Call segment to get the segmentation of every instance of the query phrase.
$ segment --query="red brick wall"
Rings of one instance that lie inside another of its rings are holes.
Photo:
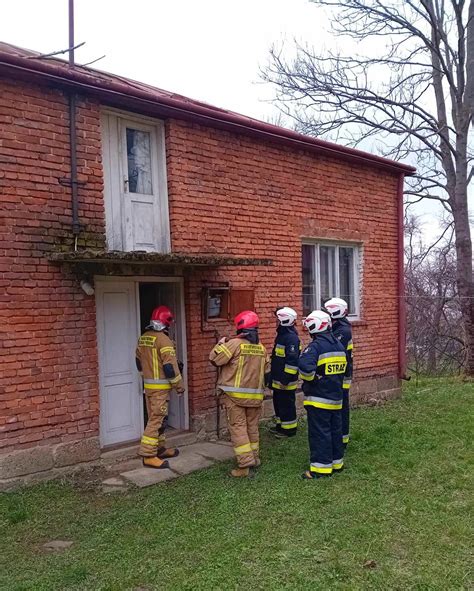
[[[213,407],[214,370],[207,364],[207,355],[214,342],[214,334],[201,332],[201,289],[203,280],[226,280],[236,287],[253,287],[256,291],[256,308],[262,319],[264,344],[271,346],[274,330],[273,310],[277,304],[292,304],[301,314],[301,238],[349,239],[363,243],[364,288],[362,295],[362,322],[355,330],[357,376],[362,377],[396,374],[398,361],[397,306],[397,235],[396,176],[369,167],[365,168],[245,137],[174,120],[167,122],[167,154],[172,243],[174,251],[217,253],[273,258],[274,266],[192,272],[186,279],[186,301],[190,406],[192,415]],[[67,98],[60,91],[2,80],[0,98],[0,317],[0,450],[73,440],[98,435],[98,376],[94,300],[82,294],[76,276],[47,262],[46,254],[54,248],[72,248],[70,190],[57,181],[70,175]],[[86,225],[78,245],[103,246],[104,216],[99,117],[99,106],[93,101],[81,99],[78,112],[79,172],[86,185],[80,189],[80,221]],[[231,328],[221,324],[221,333]]]
[[[227,280],[237,287],[253,287],[256,291],[256,310],[261,316],[263,328],[261,332],[264,344],[271,347],[274,335],[273,311],[278,304],[292,305],[301,314],[302,310],[301,259],[301,242],[303,238],[319,238],[357,241],[363,245],[363,290],[361,296],[361,320],[355,328],[356,378],[397,374],[398,364],[397,267],[397,176],[374,168],[358,166],[246,137],[174,120],[168,123],[167,138],[169,194],[173,249],[179,251],[214,252],[253,257],[271,257],[275,264],[268,268],[223,269],[219,272],[194,274],[187,291],[188,349],[190,368],[191,415],[213,406],[214,370],[208,365],[205,354],[212,346],[215,335],[200,333],[200,290],[204,279]]]
[[[98,434],[98,387],[94,301],[82,292],[75,277],[48,263],[45,257],[55,244],[72,248],[71,227],[70,189],[59,184],[59,178],[70,176],[67,98],[59,91],[2,80],[0,95],[0,431],[0,450],[73,440]],[[78,164],[81,181],[86,181],[87,190],[79,189],[81,218],[89,244],[103,243],[104,211],[102,197],[101,153],[98,106],[88,101],[80,101],[78,111]]]

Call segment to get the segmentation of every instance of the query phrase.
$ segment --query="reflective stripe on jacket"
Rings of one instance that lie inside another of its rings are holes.
[[[145,391],[162,390],[169,390],[174,387],[178,387],[182,386],[182,378],[177,361],[174,343],[164,332],[160,331],[147,330],[139,339],[136,351],[136,357],[140,362],[142,370]]]
[[[285,327],[279,326],[271,356],[271,387],[275,389],[291,391],[296,390],[298,381],[298,362],[300,351],[300,340],[295,327]]]
[[[232,398],[240,406],[258,406],[262,404],[264,393],[264,375],[268,368],[267,353],[265,347],[261,344],[252,344],[244,338],[236,337],[214,347],[209,355],[209,359],[219,370],[218,388]]]
[[[351,324],[347,318],[342,318],[334,321],[332,331],[335,337],[339,340],[346,350],[347,358],[347,366],[344,378],[343,389],[350,389],[353,370],[353,352],[352,329]]]
[[[304,405],[333,410],[338,410],[342,408],[343,388],[343,382],[347,364],[346,353],[343,346],[331,332],[325,332],[317,335],[303,352],[299,360],[299,375],[303,382],[303,391],[305,396]]]

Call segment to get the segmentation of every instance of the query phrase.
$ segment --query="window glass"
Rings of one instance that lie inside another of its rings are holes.
[[[358,289],[358,270],[355,265],[356,247],[321,244],[303,244],[302,250],[303,311],[304,315],[321,306],[332,297],[339,297],[347,301],[350,315],[357,315],[358,311],[356,287]]]
[[[306,315],[310,313],[315,307],[316,297],[316,283],[314,259],[315,259],[314,246],[310,245],[302,245],[302,272],[303,294],[303,314]]]
[[[336,248],[331,246],[325,246],[321,245],[319,248],[319,260],[320,266],[319,270],[320,282],[320,295],[321,299],[320,303],[321,307],[325,302],[336,294],[336,272],[335,272],[336,256],[335,258]]]
[[[152,186],[151,159],[151,144],[149,132],[130,128],[126,128],[127,161],[128,163],[128,192],[133,193],[146,194],[151,195],[153,191]]]
[[[339,247],[339,288],[340,293],[339,297],[343,299],[348,303],[349,313],[355,313],[354,298],[354,293],[355,289],[354,282],[354,249],[347,247]]]

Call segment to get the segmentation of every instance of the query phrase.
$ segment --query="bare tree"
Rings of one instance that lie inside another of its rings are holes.
[[[417,175],[407,180],[406,194],[411,204],[425,198],[439,202],[452,218],[455,232],[456,276],[458,295],[462,304],[463,339],[467,346],[466,373],[474,376],[474,311],[472,263],[472,247],[468,211],[468,188],[474,174],[470,126],[472,119],[472,96],[474,81],[474,64],[472,52],[467,54],[468,38],[472,48],[474,32],[474,0],[336,0],[309,0],[321,6],[330,7],[336,44],[338,36],[348,38],[353,50],[349,56],[331,50],[321,55],[310,47],[296,44],[296,57],[289,59],[284,56],[281,48],[272,48],[270,63],[263,73],[264,79],[276,86],[278,104],[286,115],[293,117],[297,129],[311,135],[324,136],[356,146],[367,144],[367,140],[376,140],[384,155],[398,159],[407,159],[417,167]],[[374,46],[383,45],[383,50],[374,53]]]
[[[467,57],[467,64],[466,68],[468,72],[474,71],[474,27],[472,24],[474,21],[474,2],[471,2],[469,8],[468,18],[470,25],[467,30],[467,49],[466,53]],[[470,110],[471,116],[474,121],[474,76],[470,75],[467,79],[466,90],[466,98],[468,106]]]
[[[447,224],[442,236],[437,242],[427,249],[423,243],[422,234],[418,218],[408,215],[405,224],[405,269],[407,316],[407,339],[409,367],[417,373],[427,373],[432,375],[456,372],[464,366],[466,350],[458,329],[461,318],[460,301],[457,294],[452,222]]]

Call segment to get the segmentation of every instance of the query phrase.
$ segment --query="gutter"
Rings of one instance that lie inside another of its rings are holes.
[[[304,135],[296,132],[241,115],[181,98],[176,98],[165,96],[156,96],[132,81],[122,81],[110,74],[98,73],[94,78],[94,69],[83,72],[84,68],[76,67],[66,70],[62,63],[29,59],[24,57],[4,53],[0,58],[0,72],[9,72],[15,76],[28,80],[37,79],[49,81],[57,86],[71,88],[100,98],[115,106],[126,106],[134,110],[140,109],[144,113],[187,120],[218,128],[258,137],[356,163],[388,170],[394,173],[409,175],[414,175],[416,168],[375,155]],[[102,76],[110,76],[106,80]]]

